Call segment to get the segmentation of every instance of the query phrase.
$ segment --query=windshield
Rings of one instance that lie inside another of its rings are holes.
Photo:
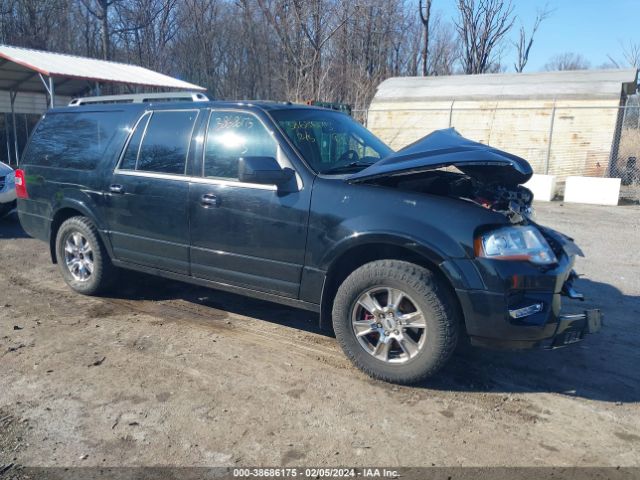
[[[310,109],[285,109],[269,112],[312,169],[321,174],[339,174],[357,172],[391,154],[392,150],[365,128],[346,114],[328,110]]]

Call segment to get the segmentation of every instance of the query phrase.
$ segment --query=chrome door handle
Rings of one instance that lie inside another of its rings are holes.
[[[117,184],[113,184],[109,186],[109,191],[113,193],[121,194],[124,193],[124,187],[121,185]]]
[[[204,208],[208,208],[215,207],[219,206],[219,201],[216,195],[212,194],[203,194],[200,199],[200,203]]]

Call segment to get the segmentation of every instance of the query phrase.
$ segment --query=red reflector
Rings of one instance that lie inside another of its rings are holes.
[[[17,169],[15,172],[15,186],[16,194],[17,198],[25,199],[29,197],[28,196],[26,185],[26,182],[24,172],[22,169]]]

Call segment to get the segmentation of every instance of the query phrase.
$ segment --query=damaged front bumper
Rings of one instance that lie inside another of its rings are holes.
[[[562,297],[577,300],[583,299],[572,285],[576,276],[573,270],[575,246],[570,240],[566,240],[567,244],[559,246],[556,252],[558,263],[551,267],[539,267],[523,261],[506,261],[482,259],[455,261],[455,269],[461,272],[459,278],[476,278],[470,286],[468,281],[465,289],[459,283],[455,288],[464,316],[466,329],[472,344],[492,348],[526,349],[539,347],[546,348],[556,348],[579,342],[586,334],[598,332],[602,325],[602,313],[597,309],[586,310],[581,313],[569,314],[562,308]],[[445,269],[454,270],[453,262],[447,262]]]
[[[580,341],[584,339],[585,335],[598,332],[602,327],[603,317],[602,312],[598,309],[589,309],[580,314],[568,314],[560,316],[555,334],[545,347],[550,349],[563,347]]]
[[[463,292],[457,291],[465,318],[465,322],[472,345],[490,348],[511,349],[526,349],[535,348],[554,349],[570,345],[584,339],[586,335],[600,331],[603,323],[603,315],[600,309],[587,309],[579,313],[568,313],[560,312],[560,293],[546,294],[539,292],[531,292],[527,295],[528,301],[535,300],[536,310],[521,318],[513,318],[508,309],[509,296],[491,294],[487,292]]]

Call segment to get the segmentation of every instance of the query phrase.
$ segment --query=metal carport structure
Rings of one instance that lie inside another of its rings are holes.
[[[121,63],[4,45],[0,45],[0,111],[11,115],[13,141],[9,140],[8,121],[4,120],[7,148],[7,160],[18,162],[19,150],[16,122],[16,100],[19,94],[27,96],[25,109],[31,114],[40,113],[56,104],[56,97],[70,97],[81,96],[93,90],[99,94],[100,86],[106,84],[126,85],[134,89],[206,91],[203,87],[135,65]],[[28,124],[25,117],[26,129]],[[11,151],[13,142],[13,155]]]

